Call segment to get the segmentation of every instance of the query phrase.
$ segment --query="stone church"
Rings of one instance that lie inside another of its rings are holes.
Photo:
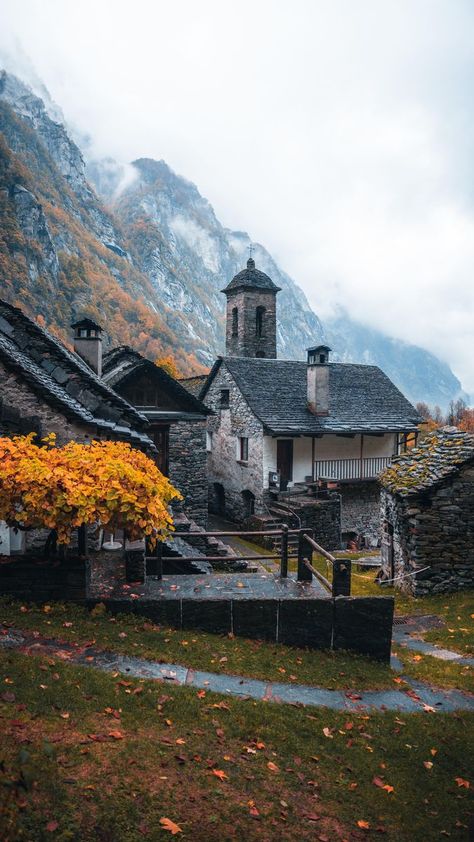
[[[416,435],[419,414],[384,373],[376,366],[330,362],[330,348],[320,344],[308,349],[306,361],[277,359],[277,296],[279,289],[267,274],[257,269],[251,257],[246,267],[233,278],[223,291],[227,299],[226,322],[226,356],[218,358],[208,376],[184,382],[212,411],[207,422],[208,475],[210,508],[236,521],[241,521],[251,515],[265,515],[273,500],[286,500],[291,507],[314,498],[318,488],[336,487],[342,498],[342,532],[346,535],[360,535],[372,544],[379,536],[379,494],[376,477],[406,445],[408,437]],[[340,543],[340,532],[332,530],[331,544]]]

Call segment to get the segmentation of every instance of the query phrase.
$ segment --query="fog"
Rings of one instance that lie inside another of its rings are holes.
[[[346,307],[354,318],[432,351],[450,364],[466,389],[474,394],[474,258],[473,151],[474,5],[462,0],[326,0],[200,0],[137,0],[133,3],[83,0],[1,0],[0,49],[24,75],[35,70],[76,131],[89,135],[94,155],[110,155],[124,163],[143,156],[165,159],[174,170],[195,182],[226,226],[248,231],[253,239],[263,243],[287,272],[301,285],[318,315],[327,317],[338,303]]]

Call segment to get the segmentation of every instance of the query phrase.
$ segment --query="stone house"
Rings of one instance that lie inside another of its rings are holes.
[[[147,433],[147,418],[107,385],[83,360],[79,355],[68,350],[62,343],[23,313],[20,309],[0,299],[0,435],[23,435],[34,431],[40,438],[48,433],[55,433],[59,444],[64,444],[72,439],[82,442],[98,439],[125,441],[154,455],[155,445]],[[89,335],[96,327],[93,322],[86,326],[84,321],[75,333],[81,332],[79,343],[85,357],[101,344],[101,337]],[[2,553],[9,543],[11,550],[21,550],[25,536],[4,528]]]
[[[104,382],[134,406],[148,420],[147,433],[153,441],[157,451],[156,460],[161,470],[181,492],[184,498],[183,506],[186,514],[201,527],[205,527],[207,522],[208,504],[206,442],[206,423],[211,410],[168,373],[129,347],[121,346],[106,353],[103,358],[102,375]]]
[[[377,541],[379,529],[379,493],[376,477],[406,445],[407,438],[416,434],[420,416],[379,367],[329,362],[330,349],[322,344],[309,349],[306,361],[276,360],[276,298],[278,289],[267,275],[256,269],[254,259],[249,259],[246,269],[236,275],[224,290],[227,300],[226,356],[218,359],[204,382],[196,378],[193,385],[200,397],[213,412],[208,421],[208,459],[209,499],[211,508],[239,521],[253,513],[264,513],[273,498],[284,491],[294,494],[322,480],[337,483],[342,499],[342,532],[363,535],[369,541]]]
[[[417,596],[433,593],[452,591],[474,586],[474,435],[449,427],[429,435],[415,448],[395,459],[390,467],[381,475],[382,565],[384,579],[395,579],[394,585]]]

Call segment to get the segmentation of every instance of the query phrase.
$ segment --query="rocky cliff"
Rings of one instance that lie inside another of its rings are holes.
[[[201,196],[195,185],[174,173],[163,160],[140,159],[124,166],[110,159],[87,162],[61,119],[61,111],[49,100],[45,102],[17,78],[4,72],[0,76],[0,216],[0,279],[3,296],[24,308],[66,339],[71,319],[84,312],[104,324],[111,344],[129,343],[151,358],[172,352],[183,374],[207,366],[224,348],[224,296],[219,291],[246,262],[250,237],[246,232],[230,231],[221,225],[208,201]],[[269,274],[282,290],[279,295],[278,356],[303,359],[306,346],[323,339],[333,346],[336,358],[379,364],[411,399],[444,405],[462,390],[459,382],[445,364],[426,352],[357,325],[344,315],[323,326],[297,284],[283,272],[263,246],[256,244],[254,255],[258,267]]]

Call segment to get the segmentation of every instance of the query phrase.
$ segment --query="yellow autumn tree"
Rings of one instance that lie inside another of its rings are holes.
[[[99,524],[111,530],[123,529],[131,540],[147,537],[152,544],[166,537],[172,529],[172,518],[167,507],[171,500],[182,497],[150,458],[126,443],[94,441],[89,444],[82,444],[72,441],[62,447],[56,447],[54,434],[47,436],[39,445],[34,442],[35,434],[10,438],[0,437],[0,520],[22,529],[47,528],[55,530],[59,544],[70,544],[72,531],[83,525]]]
[[[160,357],[155,360],[155,365],[163,369],[168,374],[175,379],[179,379],[180,375],[175,361],[172,355],[168,355],[166,356]]]

